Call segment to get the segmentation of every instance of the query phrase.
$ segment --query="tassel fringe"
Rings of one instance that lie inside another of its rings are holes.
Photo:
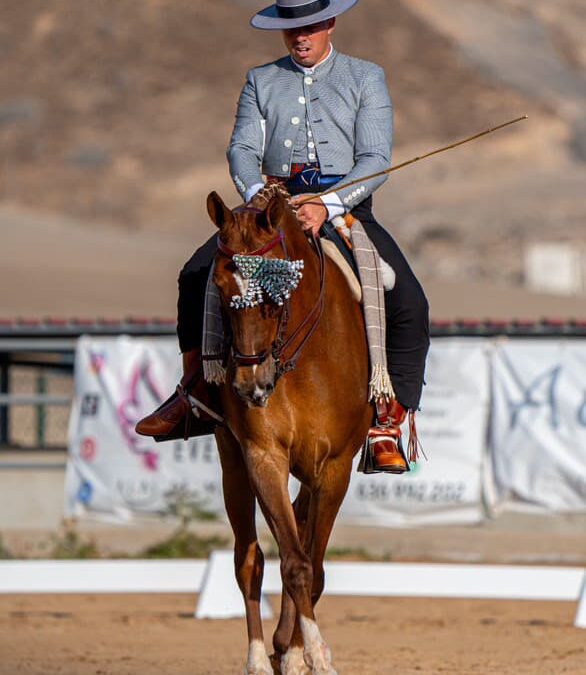
[[[409,437],[407,450],[409,462],[416,463],[419,459],[419,451],[423,456],[427,461],[427,457],[419,440],[416,427],[415,416],[415,410],[409,410]]]
[[[222,357],[213,358],[209,357],[204,357],[203,362],[203,369],[205,381],[208,383],[219,385],[224,383],[226,379],[226,370],[222,365]]]
[[[392,383],[387,369],[385,365],[378,363],[373,365],[372,370],[372,376],[369,385],[369,401],[376,401],[383,399],[387,401],[387,402],[395,398],[395,395]]]

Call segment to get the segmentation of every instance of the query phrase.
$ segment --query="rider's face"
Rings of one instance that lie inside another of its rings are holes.
[[[310,68],[314,66],[327,56],[329,49],[330,41],[330,37],[334,30],[335,24],[335,19],[330,19],[319,23],[283,31],[283,39],[288,50],[293,59],[302,66]]]

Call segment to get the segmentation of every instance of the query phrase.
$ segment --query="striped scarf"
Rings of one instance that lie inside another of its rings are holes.
[[[396,397],[388,371],[386,348],[386,324],[383,277],[379,255],[366,233],[360,221],[349,216],[350,237],[352,244],[352,250],[357,264],[362,291],[362,301],[370,360],[369,400],[375,402],[382,399],[389,401]],[[346,225],[346,219],[339,217],[342,223],[333,221],[335,226]]]
[[[202,347],[202,356],[204,377],[207,383],[222,384],[226,377],[225,360],[225,338],[223,320],[221,309],[221,301],[219,289],[213,280],[215,265],[214,261],[209,273],[205,295]]]

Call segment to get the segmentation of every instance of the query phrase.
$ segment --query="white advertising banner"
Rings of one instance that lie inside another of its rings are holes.
[[[492,436],[494,475],[500,498],[542,507],[556,512],[586,511],[586,344],[584,340],[501,340],[495,344],[493,356],[493,399]]]
[[[354,473],[340,516],[340,520],[379,526],[403,526],[432,524],[480,522],[484,517],[483,498],[483,479],[490,389],[489,384],[489,357],[490,341],[481,339],[442,339],[433,340],[427,363],[427,381],[417,419],[419,436],[428,461],[423,458],[413,467],[411,472],[398,476],[383,474],[367,475]],[[402,433],[406,442],[408,430],[405,426]]]
[[[223,513],[219,458],[213,437],[158,444],[152,439],[139,436],[133,431],[136,422],[151,411],[173,391],[180,377],[181,361],[175,339],[85,338],[78,341],[75,368],[75,398],[69,429],[69,457],[66,479],[66,513],[73,516],[88,513],[127,520],[135,513],[166,513],[180,502],[189,502],[205,512]]]
[[[77,348],[75,383],[75,399],[70,426],[70,442],[66,489],[66,510],[69,515],[87,513],[127,520],[134,513],[163,513],[172,508],[179,495],[187,496],[205,511],[223,514],[220,467],[213,437],[158,444],[151,439],[138,436],[133,432],[136,421],[154,409],[174,387],[180,376],[180,360],[174,339],[146,339],[120,338],[81,338]],[[434,342],[428,361],[428,385],[425,389],[418,421],[419,436],[430,461],[423,460],[404,476],[354,474],[340,516],[341,521],[387,526],[433,523],[476,522],[483,518],[482,479],[489,393],[487,350],[490,344],[482,340],[441,339]]]

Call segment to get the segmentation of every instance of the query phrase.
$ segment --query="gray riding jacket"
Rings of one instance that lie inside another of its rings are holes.
[[[344,183],[390,168],[393,129],[392,106],[382,68],[372,63],[332,51],[330,56],[310,73],[302,71],[289,56],[250,70],[239,100],[234,129],[227,152],[231,176],[243,199],[249,189],[263,181],[261,172],[268,176],[289,177],[298,132],[307,123],[313,142],[309,157],[315,155],[324,175],[342,175]],[[386,176],[362,182],[337,192],[345,210],[349,211],[385,182]]]

